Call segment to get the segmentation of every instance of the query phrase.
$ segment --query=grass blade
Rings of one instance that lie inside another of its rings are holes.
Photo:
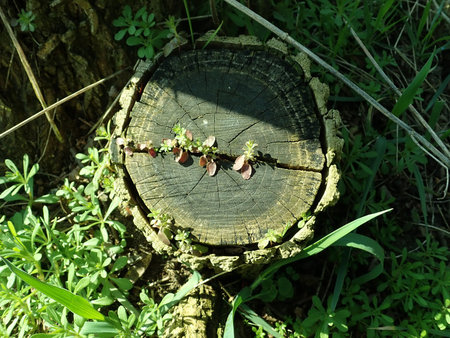
[[[359,249],[367,252],[376,257],[381,263],[373,268],[370,272],[359,277],[351,281],[356,284],[362,284],[377,277],[382,273],[383,269],[384,261],[384,257],[385,257],[383,248],[374,240],[366,236],[355,233],[351,233],[334,243],[334,246],[344,246]]]
[[[447,75],[443,82],[439,85],[439,87],[436,92],[433,96],[432,98],[429,102],[425,110],[425,112],[428,112],[433,105],[435,104],[437,100],[447,87],[450,81],[450,74],[448,75]],[[433,126],[430,122],[430,125],[433,129]]]
[[[194,35],[192,25],[190,14],[187,2],[187,0],[183,0],[186,13],[188,21],[188,23],[190,31],[191,39],[193,47],[195,44]]]
[[[65,289],[48,284],[41,281],[21,270],[16,267],[3,257],[0,257],[13,273],[14,273],[24,281],[37,290],[66,307],[75,314],[77,314],[86,319],[103,320],[105,319],[103,315],[92,307],[92,306],[87,300],[80,296],[73,294]]]
[[[251,322],[257,325],[262,327],[265,331],[271,335],[276,338],[282,338],[282,336],[270,325],[249,307],[245,304],[242,304],[238,312]]]
[[[223,20],[218,27],[211,35],[203,46],[202,49],[205,49],[208,45],[215,37],[220,30],[223,24]]]
[[[232,309],[229,314],[226,321],[223,338],[234,338],[234,316],[239,306],[248,299],[251,294],[251,292],[250,288],[246,287],[242,289],[234,299],[232,303]]]
[[[375,158],[370,167],[371,175],[367,179],[365,185],[365,189],[357,210],[357,215],[358,217],[362,215],[365,209],[367,197],[369,193],[372,188],[373,180],[374,180],[385,154],[387,146],[387,140],[383,137],[379,137],[376,142],[375,146],[375,150],[377,154]],[[343,254],[337,273],[332,299],[330,305],[330,312],[335,310],[341,293],[345,278],[347,274],[347,269],[351,252],[350,248],[347,248]]]
[[[251,286],[252,291],[257,288],[262,281],[269,277],[283,266],[307,257],[309,257],[319,253],[327,248],[343,237],[345,236],[363,224],[374,218],[392,210],[391,208],[383,211],[364,216],[353,221],[343,226],[315,242],[304,249],[298,255],[274,263],[261,273]]]
[[[164,298],[161,302],[160,307],[160,311],[162,316],[173,306],[179,302],[182,299],[192,290],[197,286],[201,279],[201,274],[197,271],[193,271],[193,273],[189,280],[181,287],[173,297],[167,298],[165,299],[167,300],[166,304]]]
[[[236,311],[241,304],[251,299],[251,292],[257,288],[262,282],[271,276],[283,266],[319,253],[327,248],[363,224],[374,218],[392,210],[391,208],[383,211],[367,215],[359,218],[343,226],[315,242],[304,249],[300,253],[295,256],[285,259],[276,262],[270,266],[259,275],[250,287],[242,289],[233,301],[231,310],[227,318],[224,333],[224,338],[234,338],[234,316]]]
[[[429,72],[431,68],[432,61],[435,54],[433,53],[417,75],[408,87],[407,87],[399,98],[392,111],[392,114],[398,117],[404,112],[413,101],[415,96],[419,89]]]
[[[415,177],[416,181],[416,185],[418,190],[420,201],[420,203],[424,219],[425,224],[428,224],[428,217],[426,199],[426,195],[424,183],[421,173],[417,165],[414,162],[409,164]]]

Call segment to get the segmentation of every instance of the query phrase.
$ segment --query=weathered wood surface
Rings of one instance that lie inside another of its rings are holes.
[[[158,146],[163,138],[173,138],[172,127],[177,124],[192,131],[194,138],[206,139],[209,135],[215,136],[219,153],[234,159],[243,153],[242,148],[247,140],[254,140],[258,145],[259,157],[251,180],[244,180],[238,172],[231,170],[233,162],[222,160],[217,174],[211,178],[198,163],[198,157],[183,165],[174,161],[172,154],[159,155],[155,158],[143,153],[137,153],[125,159],[126,169],[140,197],[148,209],[160,209],[174,218],[176,227],[189,229],[200,242],[213,245],[229,245],[254,243],[263,238],[269,229],[281,232],[287,222],[296,222],[316,201],[316,197],[322,182],[322,172],[325,160],[320,139],[321,133],[321,119],[315,106],[314,98],[298,66],[266,51],[220,50],[194,50],[172,55],[162,61],[148,82],[139,101],[134,104],[129,125],[125,136],[138,144],[151,140]]]

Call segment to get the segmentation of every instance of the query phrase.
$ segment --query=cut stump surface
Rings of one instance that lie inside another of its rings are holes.
[[[151,141],[157,147],[164,138],[174,138],[172,128],[178,124],[191,131],[195,139],[205,140],[210,135],[215,136],[218,150],[218,171],[212,178],[198,163],[199,157],[193,155],[187,163],[181,164],[176,162],[172,153],[159,154],[154,158],[145,153],[136,152],[131,156],[125,156],[123,163],[140,199],[148,209],[159,209],[173,218],[177,227],[189,230],[198,242],[211,245],[244,245],[258,242],[271,230],[282,233],[288,222],[294,223],[318,203],[320,190],[324,183],[325,151],[323,124],[314,96],[299,65],[276,53],[265,50],[227,49],[210,49],[176,52],[162,59],[152,71],[139,99],[134,104],[122,129],[122,135],[136,144]],[[243,147],[248,140],[255,141],[257,154],[252,176],[249,180],[244,180],[239,172],[232,170],[234,159],[243,154]]]

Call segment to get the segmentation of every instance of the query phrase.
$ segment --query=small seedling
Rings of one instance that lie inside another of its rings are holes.
[[[217,164],[215,161],[217,149],[214,145],[216,141],[214,136],[209,136],[203,143],[201,147],[198,149],[204,154],[200,157],[199,164],[199,165],[203,167],[206,166],[206,170],[210,176],[214,176],[217,171]]]
[[[179,124],[176,124],[172,129],[175,135],[175,138],[163,138],[159,148],[153,146],[152,140],[145,143],[139,143],[134,146],[132,142],[120,137],[116,139],[116,143],[123,151],[128,156],[132,156],[135,151],[141,152],[146,151],[153,157],[157,157],[157,153],[167,153],[172,152],[175,156],[175,161],[181,164],[186,163],[189,159],[191,155],[200,155],[199,164],[201,167],[205,167],[209,176],[214,176],[217,172],[219,166],[217,162],[218,152],[216,145],[216,138],[212,135],[208,136],[203,142],[199,139],[194,140],[193,133]],[[242,177],[247,180],[250,179],[253,172],[253,168],[250,162],[254,162],[256,158],[255,149],[258,145],[253,141],[250,140],[245,143],[244,154],[236,158],[233,169],[241,172]]]
[[[248,162],[255,161],[255,149],[258,144],[250,140],[245,143],[244,152],[244,154],[237,157],[233,166],[233,170],[240,171],[243,178],[247,180],[250,179],[253,172],[253,166]]]
[[[167,19],[165,23],[169,31],[168,35],[167,37],[172,39],[164,46],[163,50],[164,56],[168,56],[174,49],[178,48],[187,41],[186,39],[177,32],[177,27],[179,23],[180,22],[175,20],[175,17],[171,16],[169,16],[168,21]]]
[[[283,238],[288,230],[292,227],[292,222],[287,222],[284,227],[282,232],[281,233],[271,229],[269,229],[265,235],[265,237],[258,242],[258,247],[259,249],[263,249],[270,245],[277,243],[281,243]]]
[[[33,22],[34,21],[36,16],[34,15],[32,11],[26,11],[22,9],[17,20],[17,21],[20,25],[22,33],[23,32],[34,32],[35,30],[35,26]]]
[[[217,165],[215,161],[216,157],[217,149],[214,145],[216,142],[215,136],[208,136],[206,140],[202,142],[198,139],[194,140],[192,132],[184,128],[179,123],[172,128],[172,130],[175,134],[175,139],[163,139],[158,152],[172,152],[176,155],[174,160],[180,163],[185,163],[190,158],[190,154],[194,154],[197,155],[202,154],[199,160],[199,165],[203,167],[206,166],[207,171],[210,176],[214,176],[217,170]]]
[[[173,224],[173,218],[168,215],[169,214],[162,213],[160,209],[152,209],[148,216],[148,217],[153,219],[149,222],[151,226],[158,229],[158,236],[163,243],[170,246],[170,241],[173,237],[173,230],[172,232]]]

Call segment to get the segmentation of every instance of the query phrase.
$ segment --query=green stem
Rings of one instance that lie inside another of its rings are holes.
[[[195,46],[194,44],[195,44],[193,31],[192,24],[188,7],[187,2],[187,0],[183,0],[187,16],[189,26],[190,30],[191,38],[192,45]]]

